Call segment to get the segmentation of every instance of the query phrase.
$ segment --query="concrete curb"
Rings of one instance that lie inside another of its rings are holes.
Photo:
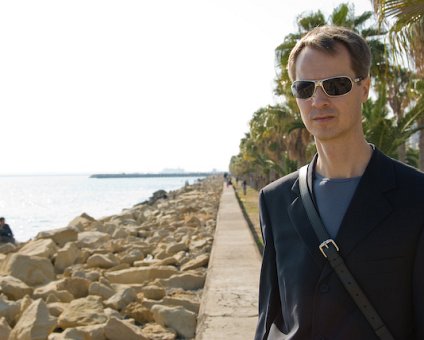
[[[214,240],[209,262],[207,276],[198,317],[196,340],[230,339],[234,340],[238,339],[242,340],[253,339],[257,321],[258,311],[257,305],[259,285],[259,278],[261,258],[256,244],[238,203],[232,186],[224,188],[221,198],[218,214]]]

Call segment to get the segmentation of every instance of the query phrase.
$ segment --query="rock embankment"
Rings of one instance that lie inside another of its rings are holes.
[[[204,284],[209,256],[211,250],[222,183],[220,178],[210,178],[169,193],[159,195],[120,214],[96,220],[85,213],[71,221],[67,227],[39,233],[33,240],[18,246],[7,244],[0,246],[0,339],[20,340],[33,339],[80,339],[111,340],[152,339],[157,340],[190,339],[194,337],[200,298]]]

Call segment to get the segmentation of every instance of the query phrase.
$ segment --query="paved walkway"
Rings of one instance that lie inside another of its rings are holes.
[[[214,240],[209,263],[208,272],[199,313],[196,340],[212,340],[233,339],[248,340],[253,339],[258,315],[257,306],[261,257],[248,226],[244,218],[232,187],[224,187],[220,203]]]

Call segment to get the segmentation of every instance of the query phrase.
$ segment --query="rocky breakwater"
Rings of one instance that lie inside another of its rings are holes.
[[[16,246],[9,244],[0,246],[0,339],[22,340],[31,339],[106,339],[113,340],[150,339],[165,340],[194,338],[200,298],[204,284],[209,256],[211,250],[222,183],[220,178],[210,177],[204,180],[169,193],[159,193],[150,200],[116,215],[97,220],[84,214],[71,221],[68,227],[39,233],[32,241]]]

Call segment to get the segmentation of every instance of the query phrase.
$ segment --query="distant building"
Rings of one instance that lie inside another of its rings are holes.
[[[178,168],[167,168],[163,169],[160,173],[164,173],[167,174],[171,173],[173,174],[180,173],[184,173],[185,171],[184,169]]]

